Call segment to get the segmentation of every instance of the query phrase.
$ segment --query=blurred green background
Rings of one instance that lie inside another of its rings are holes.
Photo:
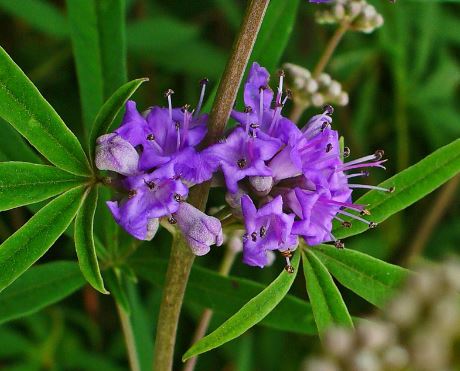
[[[355,158],[382,148],[389,159],[387,172],[373,172],[370,183],[375,184],[425,157],[431,152],[460,136],[460,83],[460,8],[456,3],[401,1],[395,4],[380,0],[372,2],[384,17],[385,25],[371,34],[347,32],[326,70],[335,79],[341,82],[350,95],[350,105],[335,109],[334,125],[343,135]],[[211,80],[210,90],[217,84],[242,17],[246,1],[213,0],[179,1],[127,0],[128,79],[148,77],[151,81],[141,87],[135,97],[140,108],[166,104],[162,93],[168,88],[175,89],[174,101],[176,105],[193,104],[198,100],[200,78],[207,77]],[[86,287],[74,295],[33,315],[0,325],[0,370],[123,370],[129,367],[115,307],[111,298]],[[36,85],[75,133],[82,135],[80,100],[64,0],[0,0],[0,43]],[[421,255],[435,261],[446,254],[458,252],[460,237],[460,209],[458,176],[442,188],[406,210],[394,216],[374,230],[347,240],[347,246],[404,266]],[[197,370],[297,370],[304,358],[317,350],[320,345],[316,337],[283,332],[259,326],[233,342],[200,357]],[[292,62],[312,70],[335,26],[318,26],[314,20],[315,5],[301,0],[292,36],[279,63]],[[139,286],[130,285],[130,292],[141,338],[146,350],[144,363],[148,364],[161,292],[159,287],[139,278]],[[196,321],[202,309],[198,301],[185,303],[178,337],[177,366],[181,355],[189,346]],[[238,260],[231,274],[268,284],[280,271],[283,263],[278,260],[273,268],[261,270],[244,266]],[[21,208],[0,214],[0,241],[4,240],[31,216],[29,209]],[[42,260],[75,259],[73,246],[67,237],[61,237],[57,244]],[[169,237],[163,234],[151,243],[142,244],[137,253],[168,257]],[[365,315],[374,309],[344,288],[344,298],[353,315]],[[16,148],[0,148],[0,160],[28,160],[27,150]],[[207,256],[196,260],[196,264],[216,270],[223,252],[215,249]],[[306,300],[304,283],[297,279],[292,293]],[[210,205],[220,205],[222,194],[212,192]],[[17,135],[10,127],[2,124],[2,135]],[[213,322],[215,328],[226,316],[216,315]],[[303,117],[303,122],[318,111],[311,108]]]

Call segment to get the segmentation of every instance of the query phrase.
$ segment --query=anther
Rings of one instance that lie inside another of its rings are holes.
[[[261,126],[259,124],[255,123],[251,123],[250,126],[250,128],[255,129],[259,128]]]
[[[388,193],[393,193],[395,191],[395,187],[393,186],[389,188],[388,189]]]
[[[257,232],[252,232],[251,234],[251,238],[253,242],[256,242],[257,240]]]
[[[180,195],[176,193],[174,195],[174,200],[177,202],[181,202],[182,200],[182,199],[181,195]]]
[[[113,177],[107,176],[103,178],[102,179],[102,183],[106,185],[108,185],[112,184],[113,179],[111,178]]]
[[[261,226],[260,229],[259,234],[262,239],[266,234],[266,228],[263,226]]]
[[[339,240],[335,240],[337,241],[334,241],[334,246],[338,249],[343,249],[345,246],[343,242],[344,241]]]
[[[280,77],[284,77],[285,75],[285,71],[283,69],[279,69],[281,70],[278,70],[278,76]]]
[[[246,166],[247,162],[247,160],[243,158],[237,161],[238,168],[239,167],[241,169],[242,169]]]
[[[152,181],[145,181],[144,179],[144,182],[150,190],[156,189],[155,188],[156,186],[154,182]]]
[[[168,222],[173,225],[177,223],[177,219],[173,216],[172,215],[168,218]]]
[[[155,135],[153,134],[148,134],[146,138],[148,141],[154,141],[155,139]]]
[[[375,151],[374,155],[376,160],[378,160],[382,159],[384,155],[384,151],[382,150],[378,150],[376,151]]]
[[[181,108],[181,112],[185,113],[186,112],[189,110],[191,106],[188,104],[186,104]]]
[[[343,227],[347,228],[351,228],[352,227],[352,223],[348,221],[345,221],[341,223]]]
[[[332,150],[333,146],[331,143],[328,143],[326,147],[326,153],[330,152]]]
[[[292,99],[292,91],[290,89],[286,89],[285,92],[286,98],[291,99]]]
[[[343,157],[346,158],[350,156],[351,152],[350,148],[348,147],[344,147],[343,152]]]
[[[365,215],[370,216],[371,214],[371,213],[368,209],[364,209],[359,213],[364,216]]]
[[[366,170],[361,173],[363,177],[369,177],[370,176],[370,172]]]
[[[291,265],[286,265],[285,268],[284,268],[287,273],[291,274],[295,272],[295,270],[293,266]]]
[[[218,139],[218,143],[222,144],[225,143],[226,143],[227,139],[224,137],[222,137]]]
[[[333,114],[334,110],[333,106],[328,104],[324,106],[323,109],[325,113],[326,114],[330,116]]]
[[[259,92],[261,92],[267,89],[268,87],[265,85],[261,85],[259,88]]]
[[[287,249],[283,251],[280,251],[280,253],[283,257],[287,258],[291,258],[292,256],[292,251],[289,249]]]
[[[180,129],[180,123],[181,122],[177,121],[175,123],[175,129],[178,130]]]
[[[137,193],[138,192],[134,189],[130,190],[129,189],[128,195],[128,199],[132,199]]]
[[[204,78],[200,80],[200,84],[201,86],[206,85],[209,83],[209,79],[205,77],[206,78]]]
[[[251,106],[245,106],[244,111],[246,113],[251,113],[253,110]]]
[[[368,229],[372,229],[376,228],[378,224],[374,222],[370,222],[368,226],[370,228]]]
[[[165,97],[168,97],[174,94],[174,91],[171,89],[167,89],[164,94]]]
[[[330,126],[329,122],[325,121],[324,123],[323,121],[321,128],[321,132],[323,132],[326,128]]]

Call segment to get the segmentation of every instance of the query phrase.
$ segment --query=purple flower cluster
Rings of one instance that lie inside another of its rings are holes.
[[[128,102],[121,126],[113,133],[98,138],[95,157],[97,168],[119,173],[115,183],[121,191],[122,197],[107,204],[118,224],[137,239],[150,240],[159,228],[159,218],[165,218],[172,224],[177,224],[195,254],[200,255],[207,253],[213,244],[222,245],[222,228],[219,219],[207,215],[185,202],[190,187],[210,179],[224,179],[227,192],[226,199],[232,211],[232,219],[242,218],[245,230],[243,236],[243,261],[249,265],[263,267],[269,263],[271,251],[280,251],[286,259],[289,271],[291,253],[298,245],[300,236],[310,245],[331,241],[340,249],[344,245],[331,234],[333,219],[340,221],[345,228],[351,226],[350,217],[373,228],[377,225],[361,217],[369,213],[363,205],[352,203],[351,196],[354,188],[375,189],[388,192],[393,190],[348,182],[351,178],[368,176],[367,167],[383,167],[383,151],[348,162],[343,161],[349,154],[349,148],[341,148],[338,133],[331,128],[333,108],[327,105],[322,113],[315,116],[301,129],[281,114],[289,94],[283,94],[284,73],[280,73],[278,89],[274,92],[269,87],[269,72],[254,62],[244,88],[245,109],[241,112],[234,110],[231,116],[238,123],[221,141],[199,152],[196,148],[206,134],[207,116],[200,113],[206,81],[202,84],[202,93],[196,111],[190,111],[190,107],[173,108],[171,100],[172,90],[167,90],[168,108],[154,107],[141,116],[134,102]]]
[[[152,107],[143,116],[137,111],[135,102],[129,100],[126,105],[126,111],[120,127],[112,133],[98,137],[95,155],[96,166],[101,170],[108,170],[119,174],[114,182],[121,194],[120,200],[106,202],[117,223],[133,236],[141,240],[151,240],[159,228],[159,219],[164,217],[172,224],[176,224],[185,236],[191,248],[196,255],[205,255],[213,244],[221,245],[223,237],[221,225],[219,220],[204,213],[185,202],[190,186],[211,179],[212,173],[208,167],[196,165],[203,163],[201,154],[195,148],[205,136],[207,129],[206,125],[207,115],[199,114],[207,81],[203,81],[201,97],[196,111],[190,111],[190,107],[173,108],[171,97],[174,91],[168,90],[165,94],[168,100],[168,108]]]
[[[351,203],[351,195],[354,188],[381,188],[349,183],[350,178],[367,175],[367,171],[360,171],[366,167],[383,167],[382,151],[344,164],[343,158],[347,156],[348,149],[341,150],[337,131],[331,129],[333,107],[327,105],[323,113],[315,116],[301,129],[280,113],[289,95],[283,96],[283,85],[284,73],[280,74],[278,89],[274,93],[268,85],[269,75],[266,69],[254,62],[244,89],[244,101],[246,106],[243,112],[234,111],[231,116],[239,123],[223,142],[214,145],[206,150],[206,156],[216,162],[223,174],[228,192],[227,200],[234,209],[234,215],[242,215],[246,231],[243,237],[243,259],[246,264],[262,267],[268,263],[268,251],[278,250],[285,256],[289,267],[290,252],[296,249],[300,236],[310,245],[331,241],[340,249],[344,244],[332,235],[332,220],[337,219],[346,227],[352,225],[339,217],[344,215],[365,223],[372,229],[377,224],[365,220],[359,214],[367,214],[365,206]],[[348,174],[356,168],[358,172]]]

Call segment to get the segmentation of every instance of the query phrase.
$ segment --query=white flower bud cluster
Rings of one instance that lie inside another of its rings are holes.
[[[318,76],[318,78],[314,78],[309,70],[297,65],[289,63],[285,63],[282,68],[285,72],[286,78],[286,84],[292,93],[293,100],[303,106],[307,106],[322,107],[326,104],[344,106],[348,104],[349,98],[347,92],[343,91],[341,84],[337,81],[333,80],[329,74],[323,73]]]
[[[323,355],[307,359],[302,366],[302,370],[309,371],[391,371],[414,370],[421,371],[454,370],[456,365],[460,364],[460,355],[458,351],[460,344],[460,265],[458,261],[449,260],[438,266],[431,266],[410,277],[405,287],[387,306],[383,313],[369,320],[361,320],[354,331],[341,328],[332,328],[325,335],[324,347],[325,351]]]
[[[382,26],[384,21],[382,15],[378,13],[374,6],[368,3],[364,0],[337,0],[325,4],[326,8],[317,11],[315,16],[316,20],[319,24],[332,24],[341,23],[344,21],[350,22],[350,29],[366,33],[369,33]]]

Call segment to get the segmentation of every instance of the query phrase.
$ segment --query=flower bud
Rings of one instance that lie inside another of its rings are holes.
[[[223,237],[221,223],[217,218],[207,215],[191,205],[185,202],[182,202],[174,216],[177,221],[177,225],[183,234],[187,242],[194,254],[199,256],[204,255],[210,251],[210,246],[214,244],[220,246],[223,242]]]
[[[137,173],[138,167],[139,156],[135,148],[128,142],[115,133],[101,135],[96,141],[95,158],[96,167],[100,170],[108,170],[116,172],[123,175],[133,175]]]

